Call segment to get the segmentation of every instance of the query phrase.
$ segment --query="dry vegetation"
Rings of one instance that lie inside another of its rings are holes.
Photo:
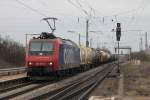
[[[131,57],[133,58],[131,59],[137,59],[141,61],[141,64],[137,65],[137,64],[131,62],[131,63],[127,65],[122,67],[121,70],[122,68],[122,73],[124,73],[124,86],[125,92],[124,90],[125,96],[150,96],[150,71],[149,73],[150,69],[150,55],[146,54],[146,53],[142,51],[140,52],[132,53]]]
[[[122,68],[122,72],[124,73],[125,79],[124,77],[125,81],[124,79],[125,84],[124,82],[125,95],[128,96],[150,96],[150,72],[149,74],[150,68],[150,63],[148,62],[142,62],[141,65],[128,64],[127,66],[123,67]]]
[[[116,78],[107,78],[109,79],[105,79],[93,92],[89,95],[92,96],[99,96],[106,97],[113,96],[117,94],[118,83],[118,79]]]
[[[143,51],[139,52],[135,52],[131,54],[131,58],[134,59],[138,59],[142,61],[150,61],[150,56]]]
[[[139,52],[141,53],[136,53],[132,54],[132,58],[136,59],[140,59],[141,60],[141,64],[139,65],[136,64],[131,62],[131,63],[126,64],[121,66],[121,73],[125,74],[124,75],[124,84],[123,91],[124,89],[123,96],[126,97],[132,97],[130,98],[139,97],[150,97],[150,58],[149,60],[150,56],[143,52]],[[103,83],[98,86],[96,90],[95,89],[91,95],[91,96],[93,95],[106,97],[118,95],[119,79],[120,78],[113,78],[115,79],[107,78]],[[148,99],[137,99],[140,100],[150,100]],[[134,99],[129,99],[132,100],[136,100]]]
[[[22,66],[24,65],[25,51],[25,50],[22,44],[16,42],[11,39],[7,36],[5,39],[0,36],[0,66],[1,68],[5,67],[16,66]]]

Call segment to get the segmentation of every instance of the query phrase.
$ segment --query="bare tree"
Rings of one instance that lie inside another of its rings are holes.
[[[13,40],[8,36],[5,36],[7,37],[3,39],[0,35],[0,55],[1,53],[0,57],[0,61],[1,60],[8,62],[10,65],[15,66],[20,66],[24,65],[25,61],[24,62],[25,54],[25,50],[23,45],[17,42],[16,42]]]

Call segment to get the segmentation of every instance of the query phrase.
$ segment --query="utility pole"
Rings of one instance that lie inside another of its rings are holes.
[[[26,45],[25,49],[26,48],[27,51],[27,43],[28,39],[27,41],[28,35],[29,34],[25,34]]]
[[[118,72],[120,75],[120,69],[119,58],[120,60],[119,53],[119,40],[118,42]]]
[[[142,48],[140,48],[142,52],[143,48],[143,41],[142,37],[140,38],[141,42],[141,46],[140,47]]]
[[[89,22],[88,18],[86,21],[86,47],[89,47],[88,34]]]
[[[141,51],[141,36],[139,39],[139,51]]]
[[[81,44],[81,37],[80,33],[76,32],[77,31],[68,30],[67,32],[71,33],[76,34],[74,35],[78,35],[78,43],[80,47]],[[74,33],[79,33],[77,34]]]
[[[92,37],[90,40],[90,46],[92,49]]]
[[[145,50],[149,49],[148,48],[147,37],[147,31],[145,34]]]
[[[81,45],[80,42],[80,32],[79,34],[79,39],[78,43],[79,41],[79,47]]]

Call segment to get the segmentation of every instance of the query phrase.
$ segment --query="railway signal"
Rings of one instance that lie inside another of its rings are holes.
[[[117,23],[116,33],[116,37],[117,41],[120,41],[121,33],[121,24],[119,23]]]
[[[121,36],[121,24],[119,23],[117,23],[116,32],[116,39],[118,42],[118,69],[117,71],[120,75],[120,71],[119,60],[119,43]]]

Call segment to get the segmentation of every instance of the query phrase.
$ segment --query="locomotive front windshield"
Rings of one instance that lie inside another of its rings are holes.
[[[42,43],[40,43],[34,42],[36,43],[31,43],[30,46],[30,51],[41,51],[41,49]]]
[[[52,43],[43,43],[42,47],[42,51],[52,51],[53,47]]]
[[[41,54],[46,55],[54,53],[53,52],[53,44],[50,42],[32,42],[30,43],[29,54],[32,55],[36,55]]]

